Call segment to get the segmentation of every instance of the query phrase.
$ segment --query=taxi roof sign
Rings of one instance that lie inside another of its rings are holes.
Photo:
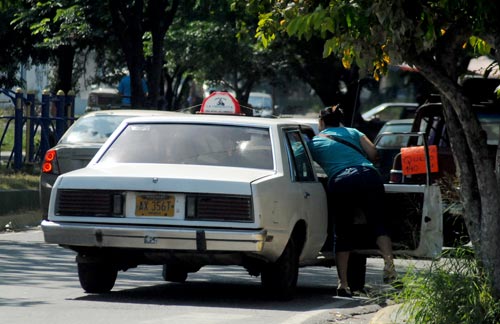
[[[203,100],[199,113],[208,114],[221,114],[242,115],[239,103],[229,92],[216,91],[211,94]]]

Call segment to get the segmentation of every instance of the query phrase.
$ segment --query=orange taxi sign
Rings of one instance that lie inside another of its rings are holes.
[[[241,115],[241,111],[239,103],[229,92],[216,91],[211,94],[203,100],[200,110],[200,113],[207,114],[222,114]]]
[[[401,148],[401,155],[402,169],[403,175],[422,174],[427,172],[426,163],[426,158],[424,148],[424,146],[417,146],[411,147]],[[438,164],[438,160],[437,145],[431,145],[427,148],[429,149],[430,167],[431,172],[439,172]]]

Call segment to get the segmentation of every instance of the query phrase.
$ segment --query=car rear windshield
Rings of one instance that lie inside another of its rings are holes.
[[[272,99],[271,97],[261,96],[253,96],[251,94],[248,100],[249,104],[254,108],[266,108],[271,109],[272,107]]]
[[[76,121],[74,125],[67,131],[61,139],[59,143],[66,144],[100,143],[104,143],[114,130],[119,126],[122,121],[131,116],[109,115],[93,115],[95,116],[82,117]]]
[[[403,147],[407,145],[409,136],[404,135],[387,135],[379,137],[381,138],[377,143],[377,147]],[[406,124],[392,124],[390,125],[386,124],[381,130],[379,134],[386,133],[384,132],[397,133],[410,132],[412,127],[411,122]]]
[[[154,163],[177,164],[206,165],[235,167],[269,169],[274,169],[272,148],[269,129],[265,128],[235,126],[208,124],[176,124],[170,123],[158,124],[132,124],[128,125],[102,156],[99,163]]]

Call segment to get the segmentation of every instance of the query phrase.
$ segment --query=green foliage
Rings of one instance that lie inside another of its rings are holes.
[[[470,45],[471,45],[474,50],[474,52],[480,55],[486,55],[490,54],[492,49],[490,45],[484,40],[478,37],[474,36],[471,36],[469,40]]]
[[[26,172],[28,171],[14,173],[12,170],[8,169],[4,166],[0,165],[0,190],[25,189],[29,189],[34,190],[38,189],[39,181],[39,173]]]
[[[447,251],[439,261],[435,261],[427,272],[418,272],[410,269],[408,273],[401,279],[403,288],[394,297],[395,301],[402,304],[401,310],[408,315],[410,323],[422,323],[445,324],[451,323],[474,324],[482,323],[487,324],[500,322],[500,301],[494,297],[489,278],[481,269],[471,250],[467,248],[462,248],[451,253]]]
[[[182,4],[178,16],[168,32],[165,42],[165,70],[169,76],[185,79],[190,77],[203,82],[215,84],[226,89],[234,90],[239,100],[250,91],[252,86],[266,77],[273,77],[277,69],[277,55],[273,54],[270,49],[263,50],[256,38],[255,31],[257,24],[256,16],[251,14],[247,10],[246,3],[229,0],[219,0],[208,3],[199,3],[194,6],[186,7]]]
[[[422,2],[406,1],[387,1],[379,0],[369,1],[331,0],[327,1],[318,0],[314,1],[296,1],[285,3],[281,1],[272,1],[273,7],[265,13],[261,13],[257,34],[264,45],[268,46],[276,34],[286,32],[289,36],[307,40],[314,36],[324,39],[324,55],[339,54],[343,55],[343,62],[346,69],[353,64],[373,72],[376,78],[386,72],[389,63],[397,64],[412,61],[412,57],[434,50],[441,38],[448,37],[445,32],[454,24],[461,24],[463,31],[476,36],[469,41],[469,46],[465,46],[467,38],[463,41],[464,45],[463,50],[477,56],[490,53],[490,46],[478,36],[490,34],[492,29],[484,26],[484,21],[478,18],[489,13],[494,6],[485,1],[470,2],[461,0],[443,1],[438,0]]]
[[[40,41],[37,46],[44,46],[51,49],[55,49],[62,45],[69,45],[76,46],[88,37],[91,33],[91,29],[86,20],[83,8],[78,4],[74,4],[74,1],[63,1],[59,2],[49,1],[38,1],[28,10],[23,10],[18,12],[12,22],[13,25],[19,27],[24,26],[28,26],[31,31],[33,36],[40,36]]]

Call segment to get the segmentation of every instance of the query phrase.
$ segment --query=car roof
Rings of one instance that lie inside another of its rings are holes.
[[[311,126],[314,130],[316,134],[320,131],[318,129],[319,125],[318,118],[314,117],[290,117],[284,116],[286,117],[280,117],[281,119],[288,120],[302,124],[305,124]]]
[[[106,116],[108,115],[127,116],[140,116],[163,115],[186,115],[183,113],[171,111],[150,110],[142,109],[114,109],[110,110],[104,110],[92,111],[88,112],[80,117],[88,117],[98,115],[102,115]]]
[[[417,109],[419,105],[418,103],[406,102],[386,102],[388,103],[383,103],[372,108],[362,113],[362,118],[367,119],[375,115],[386,108],[391,106],[402,107],[413,108]]]
[[[395,119],[387,121],[384,125],[389,125],[406,124],[413,124],[414,119]]]
[[[90,91],[91,93],[108,94],[118,94],[118,90],[114,88],[106,87],[101,87],[99,88],[93,89]]]
[[[269,97],[270,99],[271,95],[270,94],[263,92],[250,92],[249,97]]]
[[[197,123],[220,124],[242,125],[262,127],[271,127],[283,125],[310,125],[288,118],[266,118],[246,116],[231,115],[203,114],[184,114],[174,114],[167,116],[154,116],[136,117],[129,119],[127,119],[129,123],[146,123],[179,122],[192,122]]]

